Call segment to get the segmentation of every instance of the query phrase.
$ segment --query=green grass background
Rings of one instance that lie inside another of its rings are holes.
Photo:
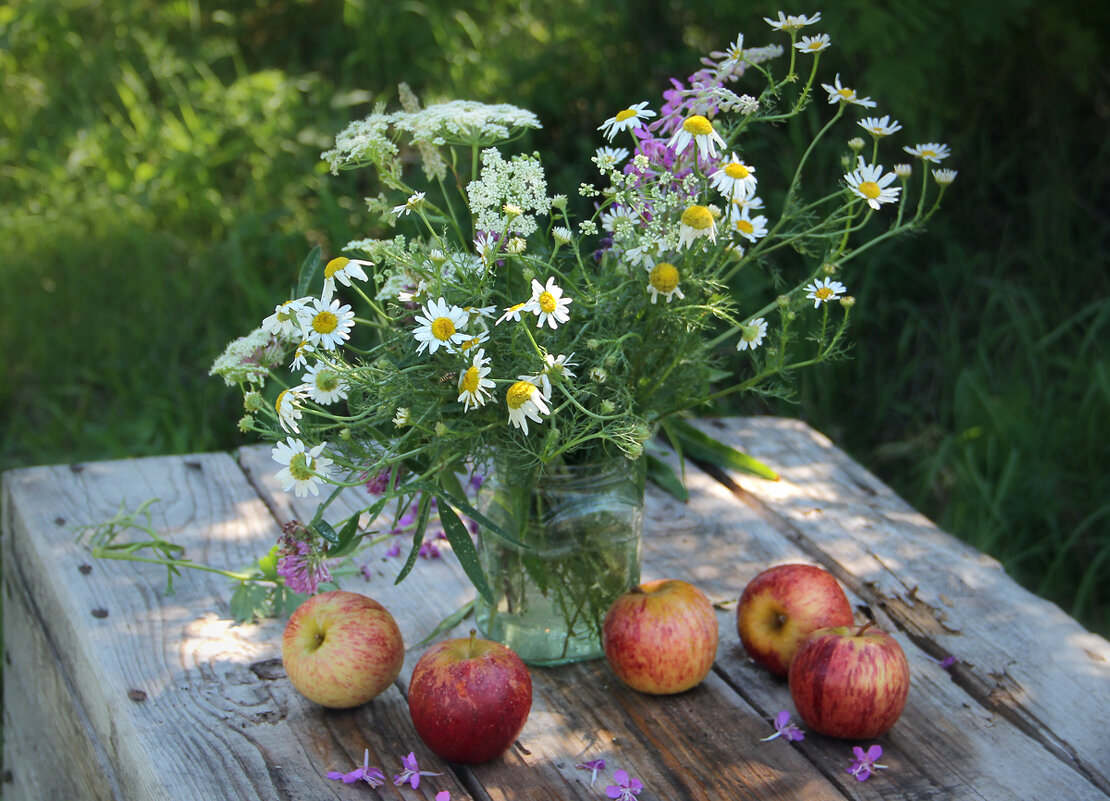
[[[599,122],[632,102],[658,99],[668,77],[686,78],[703,52],[723,48],[741,31],[750,45],[783,40],[761,21],[781,8],[770,2],[523,0],[347,0],[12,0],[0,11],[0,468],[237,446],[239,401],[207,368],[226,342],[256,324],[286,292],[308,247],[320,243],[328,254],[367,232],[362,209],[365,175],[328,176],[317,158],[336,132],[405,80],[420,94],[513,103],[536,111],[546,126],[526,143],[544,152],[553,186],[573,187],[588,174]],[[795,406],[746,401],[729,411],[787,413],[821,429],[941,526],[999,558],[1016,578],[1104,634],[1110,633],[1110,355],[1110,190],[1109,11],[1082,0],[901,1],[841,0],[825,7],[784,8],[789,13],[822,11],[833,45],[822,63],[903,122],[910,140],[949,142],[959,177],[927,234],[877,251],[845,279],[856,298],[853,359],[798,376]]]

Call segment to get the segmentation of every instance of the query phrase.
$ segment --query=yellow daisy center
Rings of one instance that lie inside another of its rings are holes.
[[[462,379],[461,386],[462,390],[471,393],[476,393],[479,387],[480,377],[479,369],[474,366],[470,366],[465,372]]]
[[[920,152],[920,157],[924,159],[932,159],[937,157],[937,153],[934,151],[929,149],[925,149]]]
[[[854,90],[846,87],[839,89],[837,93],[844,99],[851,100],[854,96]]]
[[[820,50],[822,47],[822,42],[819,40],[815,40],[808,43],[807,47],[811,50]]]
[[[815,297],[823,300],[827,300],[834,295],[834,291],[828,287],[823,287],[815,291]]]
[[[881,191],[877,183],[870,181],[864,181],[859,184],[859,192],[865,197],[869,199],[875,199],[879,197]]]
[[[555,297],[552,293],[545,290],[539,294],[538,301],[541,311],[549,314],[555,311],[557,307],[557,302]]]
[[[754,232],[754,227],[753,223],[745,219],[740,219],[735,222],[735,226],[740,233],[751,234]]]
[[[712,125],[707,118],[701,115],[692,115],[683,122],[683,129],[694,136],[706,136],[712,134],[713,130]]]
[[[618,112],[615,116],[615,120],[618,122],[623,122],[629,119],[637,116],[637,112],[630,108]]]
[[[446,317],[438,317],[432,322],[430,327],[432,335],[441,341],[448,341],[456,332],[456,328],[452,320]]]
[[[747,178],[751,172],[747,166],[741,163],[732,162],[725,166],[725,173],[728,177],[739,180],[742,179]]]
[[[518,381],[511,386],[507,392],[506,397],[506,401],[509,408],[514,410],[518,409],[528,401],[536,390],[536,388],[532,383],[525,381]]]
[[[649,280],[652,286],[659,292],[665,294],[669,294],[677,287],[679,280],[679,275],[678,271],[674,265],[666,262],[661,262],[650,271]]]
[[[710,229],[713,225],[713,214],[707,207],[699,205],[692,205],[685,210],[681,216],[681,223],[686,226],[700,231]]]
[[[350,260],[344,257],[338,257],[329,261],[325,267],[324,274],[325,278],[332,278],[335,273],[346,267]]]
[[[277,397],[275,404],[275,409],[280,417],[281,411],[282,403],[289,390],[282,390]]]
[[[321,334],[330,334],[338,327],[338,317],[332,312],[325,309],[317,313],[313,319],[312,324],[313,330]]]
[[[295,453],[291,459],[289,466],[290,473],[295,480],[301,481],[310,479],[314,475],[306,453]]]
[[[465,341],[461,346],[461,351],[465,352],[479,343],[479,339],[476,337]]]

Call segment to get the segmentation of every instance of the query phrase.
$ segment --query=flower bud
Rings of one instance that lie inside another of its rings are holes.
[[[244,394],[244,409],[252,413],[261,411],[265,406],[265,402],[262,396],[259,392],[252,391]]]
[[[854,307],[855,299],[853,296],[847,295],[839,298],[839,303],[846,309],[850,309],[853,305]]]
[[[254,429],[254,417],[251,415],[245,415],[239,420],[238,425],[239,430],[244,433],[247,433]]]
[[[847,142],[849,148],[854,152],[858,153],[865,147],[865,143],[863,139],[859,137],[854,137]]]

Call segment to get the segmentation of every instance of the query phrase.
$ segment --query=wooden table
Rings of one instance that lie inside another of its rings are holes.
[[[10,800],[55,798],[208,799],[432,798],[446,788],[454,799],[603,799],[615,768],[623,768],[645,784],[638,801],[685,799],[1110,799],[1110,742],[1103,727],[1110,708],[1110,644],[1014,583],[994,561],[939,530],[811,428],[790,419],[755,418],[705,422],[707,431],[779,469],[778,483],[742,475],[711,475],[689,466],[687,505],[650,486],[646,501],[644,576],[687,578],[718,602],[721,638],[714,672],[696,689],[674,697],[649,697],[620,686],[603,661],[534,671],[533,711],[516,745],[502,758],[474,769],[445,764],[425,749],[412,729],[404,694],[420,650],[411,650],[397,685],[365,706],[349,711],[327,711],[303,699],[291,687],[279,664],[281,621],[235,626],[228,620],[228,580],[193,570],[177,580],[175,595],[164,595],[165,573],[156,566],[94,559],[75,539],[74,526],[100,522],[151,497],[155,526],[199,561],[238,570],[278,538],[282,520],[310,517],[313,505],[279,491],[267,446],[223,453],[32,468],[8,472],[3,478],[4,796]],[[817,562],[836,573],[856,606],[897,636],[909,659],[913,680],[906,712],[892,731],[878,740],[887,767],[862,784],[847,773],[854,743],[808,734],[803,742],[764,741],[779,710],[793,710],[787,685],[751,664],[736,637],[734,603],[748,580],[764,567],[787,561]],[[474,594],[452,557],[424,561],[402,585],[392,583],[401,561],[374,553],[369,582],[354,576],[343,585],[376,598],[391,610],[409,643],[416,643]],[[411,787],[345,785],[325,778],[326,772],[360,766],[364,747],[390,777],[411,750],[425,769],[443,773]],[[594,787],[580,763],[597,758],[608,763]],[[937,661],[951,654],[960,661],[947,671]],[[466,621],[452,635],[465,636]]]

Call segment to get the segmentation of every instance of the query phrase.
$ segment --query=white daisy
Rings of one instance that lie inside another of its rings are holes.
[[[801,40],[793,44],[794,48],[805,53],[815,53],[820,52],[826,49],[830,46],[830,37],[826,34],[822,33],[815,36],[803,36]]]
[[[523,379],[512,384],[506,394],[506,402],[509,412],[509,423],[523,430],[524,434],[528,434],[528,420],[530,419],[537,423],[543,422],[541,414],[550,414],[545,397],[540,389],[530,381]]]
[[[565,323],[569,320],[568,306],[574,300],[563,296],[563,290],[556,285],[554,277],[549,277],[545,286],[540,284],[537,280],[532,279],[532,286],[533,294],[531,299],[526,305],[525,310],[537,315],[537,327],[542,327],[546,322],[552,330],[557,328],[558,324]]]
[[[299,402],[304,398],[304,391],[300,388],[286,389],[279,393],[275,401],[275,409],[282,429],[288,432],[300,433],[298,421],[302,416],[302,410]]]
[[[897,202],[901,191],[901,187],[889,187],[898,178],[894,172],[883,174],[881,165],[868,165],[860,155],[857,169],[843,177],[853,193],[866,201],[872,209],[878,210],[881,204]]]
[[[314,353],[315,349],[312,344],[306,341],[302,341],[295,351],[294,358],[291,364],[290,368],[293,372],[299,369],[306,369],[308,366],[308,357]]]
[[[458,347],[459,352],[464,354],[468,351],[474,348],[484,344],[490,339],[490,333],[486,329],[476,334],[461,342]]]
[[[552,229],[552,236],[557,246],[561,246],[569,244],[573,242],[573,234],[569,228],[562,226],[558,226]]]
[[[774,29],[787,32],[795,31],[807,25],[813,24],[819,21],[821,17],[821,12],[815,13],[811,18],[804,15],[786,15],[780,10],[776,21],[764,16],[764,20]]]
[[[707,237],[715,243],[716,231],[714,215],[708,207],[699,205],[691,205],[682,214],[680,220],[680,236],[679,241],[681,247],[690,247],[694,240],[700,237]]]
[[[950,169],[940,169],[931,171],[937,184],[942,187],[945,187],[953,183],[957,175],[957,171]]]
[[[372,266],[371,262],[365,260],[351,259],[344,257],[336,257],[328,262],[324,269],[323,299],[327,302],[334,293],[336,280],[345,286],[351,286],[351,279],[357,279],[363,281],[369,280],[362,266]]]
[[[667,146],[675,151],[676,155],[682,154],[691,142],[695,143],[698,152],[703,160],[717,157],[715,144],[719,144],[722,148],[726,146],[725,142],[713,127],[712,123],[705,117],[701,115],[692,115],[685,120],[668,141]]]
[[[605,121],[597,130],[602,130],[607,139],[611,142],[621,130],[632,130],[641,126],[642,120],[656,116],[656,112],[647,108],[648,102],[644,101],[618,112],[615,116]]]
[[[504,309],[504,313],[495,322],[495,326],[507,320],[511,320],[515,322],[519,322],[521,313],[528,311],[529,302],[526,302],[513,305]]]
[[[312,400],[322,405],[328,405],[347,398],[348,385],[333,368],[321,362],[309,366],[303,375],[302,380]]]
[[[306,451],[304,442],[289,436],[286,442],[278,442],[271,451],[273,460],[285,466],[275,475],[285,491],[293,490],[296,497],[305,497],[309,494],[319,495],[319,485],[327,479],[333,461],[329,458],[321,455],[327,443],[321,443]]]
[[[751,216],[751,207],[739,205],[733,207],[734,215],[731,221],[733,229],[743,238],[753,243],[767,235],[767,218],[763,215]],[[739,214],[735,214],[738,209]]]
[[[629,156],[630,151],[626,148],[601,147],[596,150],[595,156],[595,160],[600,170],[611,170],[624,161]]]
[[[892,169],[897,176],[902,179],[909,178],[912,173],[912,165],[904,163],[899,163],[894,165]]]
[[[264,331],[272,335],[292,338],[301,337],[300,323],[302,310],[311,298],[301,298],[287,301],[275,307],[274,312],[263,320],[261,327]]]
[[[950,149],[946,144],[936,143],[925,143],[911,147],[907,146],[903,148],[905,152],[929,162],[938,163],[950,155]]]
[[[858,123],[860,126],[877,138],[888,136],[901,129],[902,125],[897,121],[891,121],[889,115],[885,115],[881,118],[870,117],[862,119]]]
[[[470,337],[464,332],[469,319],[467,312],[459,307],[450,305],[442,297],[435,301],[429,301],[415,318],[419,324],[412,334],[420,344],[417,350],[418,355],[426,349],[432,355],[442,346],[450,353],[454,353],[458,345]]]
[[[765,337],[767,330],[767,323],[763,317],[758,317],[749,321],[741,327],[741,336],[736,346],[738,351],[749,349],[753,350],[759,347],[762,343]]]
[[[732,153],[729,161],[710,175],[711,185],[730,200],[754,195],[757,185],[757,181],[754,168],[738,158],[736,154]]]
[[[684,295],[678,286],[680,278],[677,268],[672,264],[665,262],[660,262],[649,271],[648,290],[651,294],[651,301],[654,305],[661,294],[669,304],[674,297],[683,299]]]
[[[734,42],[723,52],[715,52],[710,54],[712,57],[721,58],[718,66],[721,71],[731,70],[740,65],[744,59],[743,34],[739,34]]]
[[[853,89],[841,85],[839,75],[837,73],[834,85],[822,84],[822,88],[824,88],[828,94],[828,103],[833,104],[840,102],[867,107],[875,107],[877,104],[869,98],[860,98]]]
[[[300,324],[308,343],[331,351],[349,338],[354,325],[354,313],[349,305],[342,305],[337,298],[328,303],[321,299],[313,299],[312,304],[303,308],[301,314]]]
[[[483,264],[488,266],[491,260],[496,256],[500,249],[500,240],[496,235],[488,232],[478,233],[473,242],[476,251]]]
[[[392,209],[392,214],[398,216],[402,216],[419,207],[424,202],[425,196],[425,192],[416,192],[409,197],[405,203],[397,206]]]
[[[616,233],[620,229],[627,229],[632,227],[639,219],[639,213],[633,210],[620,205],[613,205],[601,214],[600,221],[602,228],[607,231]]]
[[[470,365],[460,373],[458,383],[459,396],[458,401],[463,403],[466,411],[479,407],[485,404],[489,397],[490,391],[495,385],[494,381],[486,377],[490,372],[489,359],[485,357],[484,350],[479,349],[474,355]]]
[[[656,259],[660,254],[659,242],[654,239],[648,239],[646,240],[641,240],[639,245],[625,251],[625,259],[634,266],[643,267],[649,269],[656,263]]]
[[[823,301],[827,303],[837,299],[846,291],[846,287],[841,283],[837,281],[832,281],[828,278],[824,278],[812,282],[804,288],[807,292],[806,297],[814,300],[814,306],[815,310]]]

